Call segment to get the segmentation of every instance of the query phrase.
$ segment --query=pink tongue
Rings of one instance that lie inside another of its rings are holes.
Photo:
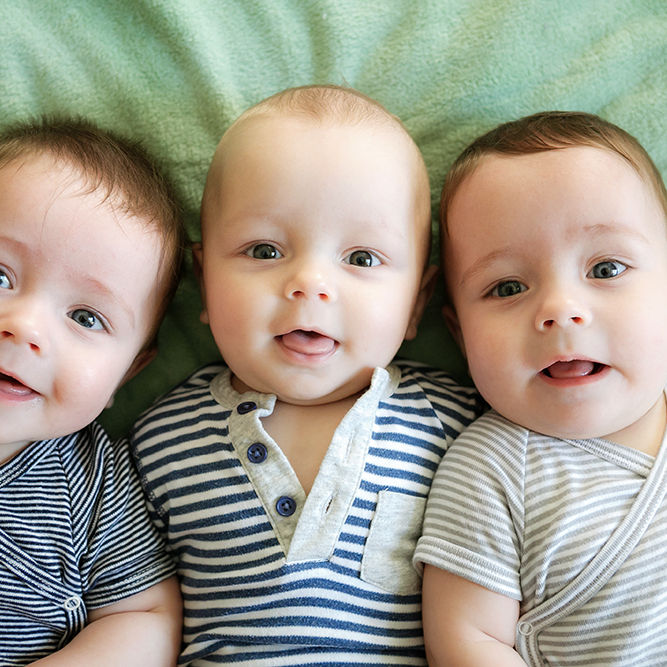
[[[594,363],[589,361],[581,360],[574,360],[567,362],[556,362],[546,369],[552,378],[560,378],[583,377],[593,372],[594,368]]]
[[[325,354],[333,350],[335,343],[333,339],[313,332],[309,332],[301,330],[296,330],[282,336],[282,341],[285,347],[294,352],[302,354],[318,355]]]
[[[9,393],[19,395],[29,394],[31,390],[27,387],[13,378],[0,373],[0,388]]]

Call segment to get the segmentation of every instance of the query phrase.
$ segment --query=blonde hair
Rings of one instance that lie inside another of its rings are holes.
[[[412,149],[415,159],[416,172],[415,195],[415,213],[417,221],[428,225],[428,233],[426,241],[426,262],[429,262],[431,239],[431,218],[430,187],[426,167],[420,150],[400,119],[375,100],[355,89],[331,84],[321,84],[289,88],[269,96],[243,112],[225,132],[217,148],[207,179],[202,202],[202,221],[206,216],[206,211],[211,205],[210,200],[213,184],[221,175],[219,170],[224,159],[225,142],[245,121],[258,116],[280,114],[308,119],[316,122],[354,125],[368,122],[384,125],[397,131],[404,137]]]
[[[277,112],[304,116],[320,120],[349,123],[360,123],[369,121],[386,122],[399,128],[408,135],[407,130],[399,118],[390,112],[378,102],[355,89],[328,84],[311,85],[289,88],[268,97],[246,110],[239,118],[237,122],[262,113]]]

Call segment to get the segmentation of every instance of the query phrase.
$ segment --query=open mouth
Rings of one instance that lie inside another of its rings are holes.
[[[3,395],[15,398],[22,398],[35,396],[39,393],[31,387],[27,385],[16,377],[0,371],[0,391]]]
[[[277,338],[287,350],[296,354],[312,356],[321,356],[330,354],[335,350],[338,344],[336,340],[318,332],[314,331],[299,329],[292,331],[277,337]]]
[[[546,376],[553,379],[569,379],[582,378],[594,376],[602,372],[608,366],[597,362],[579,359],[568,361],[558,361],[543,369],[541,373]]]
[[[0,372],[0,382],[7,385],[15,387],[24,387],[25,385],[15,378],[11,376],[4,373]]]

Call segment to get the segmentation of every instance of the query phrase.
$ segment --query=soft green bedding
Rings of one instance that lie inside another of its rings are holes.
[[[208,164],[221,133],[245,107],[287,86],[327,82],[351,85],[374,97],[403,119],[424,153],[431,178],[434,214],[442,178],[452,159],[471,138],[499,122],[547,108],[576,109],[597,113],[629,130],[644,144],[661,170],[667,176],[667,1],[659,0],[206,0],[0,0],[0,85],[3,125],[30,115],[59,112],[82,115],[143,142],[157,155],[177,185],[191,238],[198,239],[198,207]],[[161,330],[159,358],[118,393],[115,404],[101,418],[115,435],[126,430],[140,410],[198,366],[218,356],[208,331],[198,320],[200,304],[195,281],[189,272]],[[431,362],[465,378],[464,365],[439,316],[440,298],[436,293],[416,340],[402,349],[404,355]]]

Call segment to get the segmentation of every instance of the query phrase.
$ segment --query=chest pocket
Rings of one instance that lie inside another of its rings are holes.
[[[412,557],[417,541],[421,534],[426,498],[384,490],[379,492],[375,514],[372,520],[361,563],[361,578],[391,593],[407,595],[420,593],[421,588],[421,578],[412,565]]]

